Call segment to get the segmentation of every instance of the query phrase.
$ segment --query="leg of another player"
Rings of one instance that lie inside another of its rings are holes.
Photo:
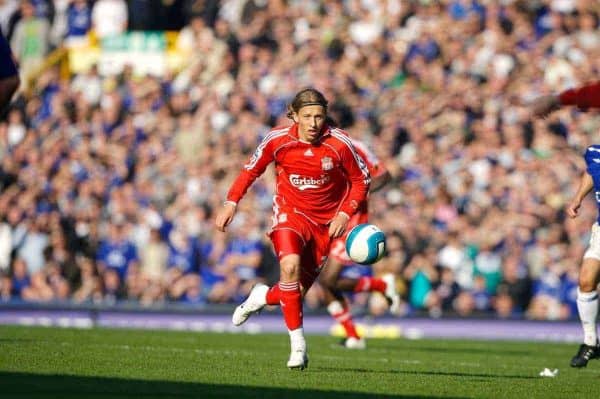
[[[338,279],[343,267],[342,263],[330,256],[327,264],[323,269],[319,277],[321,285],[323,289],[325,297],[325,301],[329,314],[343,327],[346,334],[346,338],[343,345],[352,349],[362,349],[366,347],[365,342],[359,336],[356,330],[349,307],[344,297],[340,291],[335,288]]]
[[[394,274],[388,273],[381,278],[366,276],[361,277],[357,279],[342,278],[337,280],[335,287],[335,289],[345,292],[379,292],[383,294],[388,302],[391,314],[399,314],[401,305],[400,297],[396,289]]]
[[[598,343],[596,319],[598,314],[598,294],[597,289],[600,272],[600,260],[589,257],[584,258],[580,272],[577,299],[577,307],[584,334],[584,342],[580,347],[578,353],[571,359],[571,367],[585,367],[590,359],[600,357],[600,349]]]

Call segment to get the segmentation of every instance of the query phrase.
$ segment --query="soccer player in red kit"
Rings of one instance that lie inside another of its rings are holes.
[[[600,281],[600,241],[598,233],[599,229],[600,216],[592,228],[589,246],[584,255],[580,269],[577,296],[577,307],[584,334],[584,339],[576,354],[571,360],[570,365],[577,368],[586,367],[589,360],[600,357],[600,344],[598,343],[597,322],[599,303],[597,288]],[[531,104],[533,115],[538,116],[545,116],[562,107],[572,105],[584,110],[591,108],[600,108],[600,81],[577,88],[567,90],[557,95],[541,96]],[[578,216],[580,207],[584,197],[593,190],[596,194],[595,198],[600,213],[600,200],[598,196],[598,192],[600,185],[600,169],[597,165],[600,159],[600,145],[593,145],[587,148],[584,158],[586,162],[587,168],[582,175],[577,192],[566,208],[566,212],[569,217],[574,218]]]
[[[600,108],[600,81],[579,87],[579,88],[570,89],[556,95],[549,95],[540,97],[533,101],[532,105],[531,105],[534,116],[545,116],[558,109],[563,106],[576,106],[583,110],[590,108]]]
[[[273,204],[273,224],[270,234],[280,265],[280,282],[272,287],[261,284],[257,284],[244,302],[235,309],[232,319],[233,325],[240,325],[266,305],[280,305],[290,337],[291,351],[287,366],[296,369],[304,369],[308,362],[306,346],[302,325],[302,297],[314,282],[329,253],[331,240],[343,235],[350,219],[365,201],[370,182],[369,171],[345,132],[327,125],[327,101],[320,92],[310,87],[298,92],[288,108],[288,115],[294,122],[291,126],[273,129],[262,141],[249,161],[244,167],[232,185],[223,206],[217,213],[215,223],[218,230],[224,231],[235,215],[237,204],[251,185],[273,161],[276,169],[276,187]]]
[[[320,276],[319,281],[323,289],[328,312],[337,321],[342,325],[346,334],[344,346],[351,349],[362,349],[366,348],[365,340],[359,337],[351,315],[349,307],[342,292],[381,292],[387,299],[392,313],[397,313],[400,306],[400,299],[395,286],[395,279],[393,274],[387,274],[380,278],[365,276],[358,279],[346,278],[339,278],[344,267],[353,264],[347,254],[345,246],[345,239],[348,232],[357,225],[368,222],[368,205],[365,201],[360,207],[358,211],[349,222],[345,234],[333,241],[327,264]],[[371,177],[370,192],[375,192],[389,182],[391,176],[389,172],[372,151],[360,141],[352,139],[353,145],[366,164]]]

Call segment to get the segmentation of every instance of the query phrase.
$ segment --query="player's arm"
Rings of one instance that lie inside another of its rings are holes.
[[[227,198],[223,205],[217,213],[215,223],[217,229],[224,232],[226,228],[232,221],[237,208],[237,204],[243,197],[246,193],[248,189],[253,183],[265,170],[268,165],[273,161],[272,139],[269,134],[257,148],[252,157],[239,174],[233,183],[228,193]]]
[[[370,185],[370,177],[368,169],[362,157],[358,154],[350,141],[343,138],[339,138],[345,143],[341,152],[342,166],[345,170],[350,182],[350,190],[349,194],[342,204],[339,211],[330,224],[329,235],[333,238],[337,238],[343,234],[347,226],[348,221],[351,216],[355,214],[360,204],[366,200]]]
[[[588,193],[594,188],[592,176],[586,171],[584,171],[581,177],[578,189],[571,201],[567,206],[566,211],[568,216],[572,218],[578,216],[579,209],[583,200]]]
[[[360,141],[351,139],[351,141],[357,152],[364,160],[370,173],[371,179],[370,189],[369,192],[374,192],[379,190],[387,184],[391,179],[391,175],[387,169],[375,154],[367,145]]]
[[[16,65],[9,46],[4,36],[0,32],[0,112],[6,108],[15,92],[19,88],[20,81]]]
[[[557,95],[551,95],[543,96],[535,100],[532,104],[532,111],[534,115],[543,117],[560,108],[563,106],[576,106],[582,110],[586,110],[590,108],[600,108],[600,81],[577,88],[567,90]]]
[[[389,171],[383,166],[379,166],[379,168],[383,168],[383,171],[378,171],[379,173],[371,178],[370,188],[369,192],[375,192],[379,190],[383,187],[390,182],[392,177]]]

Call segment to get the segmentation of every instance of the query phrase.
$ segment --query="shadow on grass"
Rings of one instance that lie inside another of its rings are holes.
[[[0,372],[1,397],[5,399],[12,398],[59,398],[63,399],[74,398],[179,398],[268,398],[278,399],[315,398],[350,399],[365,399],[377,397],[383,397],[393,399],[416,398],[432,398],[432,396],[396,395],[379,395],[364,393],[307,389],[300,390],[288,388],[224,385],[202,383],[123,379],[106,377],[91,377],[60,375],[44,375],[25,373]]]
[[[350,372],[354,373],[358,372],[363,373],[385,373],[411,375],[421,375],[440,376],[461,377],[476,378],[499,379],[536,379],[539,377],[533,376],[514,375],[473,373],[457,372],[425,371],[414,371],[390,369],[386,370],[375,370],[363,368],[341,368],[320,367],[312,369],[339,373]]]

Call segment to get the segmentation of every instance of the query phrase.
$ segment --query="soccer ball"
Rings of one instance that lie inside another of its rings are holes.
[[[371,264],[376,262],[384,256],[386,247],[386,241],[385,234],[377,226],[370,224],[359,224],[352,229],[348,234],[346,238],[346,250],[348,255],[353,262],[360,264]]]

